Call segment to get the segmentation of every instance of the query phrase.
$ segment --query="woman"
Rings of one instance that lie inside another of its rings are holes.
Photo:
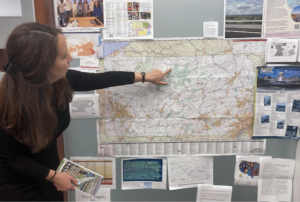
[[[56,28],[37,23],[27,23],[16,27],[9,37],[6,45],[6,49],[9,62],[4,67],[6,72],[0,84],[0,172],[0,200],[9,201],[18,201],[22,200],[35,201],[63,201],[63,196],[61,191],[74,190],[73,184],[78,182],[69,174],[56,172],[59,162],[56,140],[59,136],[68,126],[70,121],[69,108],[69,103],[72,99],[73,91],[84,91],[129,84],[142,81],[142,74],[132,72],[111,72],[96,74],[91,74],[68,70],[70,63],[73,59],[67,52],[67,44],[60,30]],[[156,69],[145,75],[145,80],[157,84],[167,85],[160,80],[171,70],[163,73]]]
[[[84,7],[82,3],[82,0],[79,0],[78,4],[77,5],[77,15],[78,13],[77,17],[84,17],[83,12]]]
[[[94,6],[94,16],[103,24],[104,24],[103,21],[103,14],[101,6],[99,2],[99,1],[96,0]]]
[[[86,1],[88,0],[84,0],[84,1],[83,5],[84,3],[83,7],[84,17],[87,17],[89,6],[88,2]]]
[[[78,1],[74,0],[72,11],[73,17],[77,17],[77,2]]]

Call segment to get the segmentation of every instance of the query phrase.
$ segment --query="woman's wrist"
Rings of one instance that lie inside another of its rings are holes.
[[[53,180],[56,174],[56,171],[51,169],[50,170],[46,178],[44,179],[49,180]]]

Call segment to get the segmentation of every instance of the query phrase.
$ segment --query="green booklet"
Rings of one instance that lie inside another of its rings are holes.
[[[99,189],[102,181],[104,177],[88,169],[69,160],[64,158],[57,169],[58,172],[65,173],[72,175],[77,181],[78,179],[78,185],[74,185],[74,188],[86,193],[90,194],[94,196],[95,196]]]

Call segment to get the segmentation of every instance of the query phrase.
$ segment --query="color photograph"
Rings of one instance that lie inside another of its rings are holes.
[[[253,0],[226,0],[225,27],[225,38],[261,38],[262,34],[263,7],[263,0],[251,1]]]
[[[277,120],[277,129],[283,129],[284,127],[284,120]]]
[[[103,6],[104,6],[103,0],[54,0],[56,4],[55,12],[56,16],[57,25],[62,28],[68,28],[89,27],[104,27],[104,10]]]
[[[270,106],[271,104],[271,96],[264,96],[264,106]]]
[[[133,2],[133,11],[139,11],[139,3],[137,2]]]
[[[300,112],[300,100],[294,100],[293,103],[292,108],[292,112]]]
[[[296,137],[297,135],[298,127],[296,126],[290,126],[288,125],[287,127],[285,136],[290,137]]]
[[[296,22],[300,22],[300,6],[295,7],[292,11],[291,16],[291,18]]]
[[[269,115],[264,115],[262,116],[261,117],[261,123],[269,123]]]
[[[141,12],[141,19],[151,19],[151,12]]]
[[[140,20],[139,12],[128,12],[128,20]]]
[[[128,2],[127,5],[127,9],[128,11],[132,11],[132,2]]]

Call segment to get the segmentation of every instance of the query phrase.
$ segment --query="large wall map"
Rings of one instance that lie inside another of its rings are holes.
[[[155,68],[164,71],[172,67],[172,72],[166,76],[167,86],[157,86],[151,83],[138,83],[131,85],[110,88],[98,91],[102,118],[99,121],[100,143],[145,142],[186,141],[229,140],[251,140],[255,76],[255,68],[264,63],[264,53],[251,53],[233,54],[232,49],[232,40],[193,40],[161,40],[132,42],[109,55],[102,60],[104,71],[123,71],[148,72]]]

